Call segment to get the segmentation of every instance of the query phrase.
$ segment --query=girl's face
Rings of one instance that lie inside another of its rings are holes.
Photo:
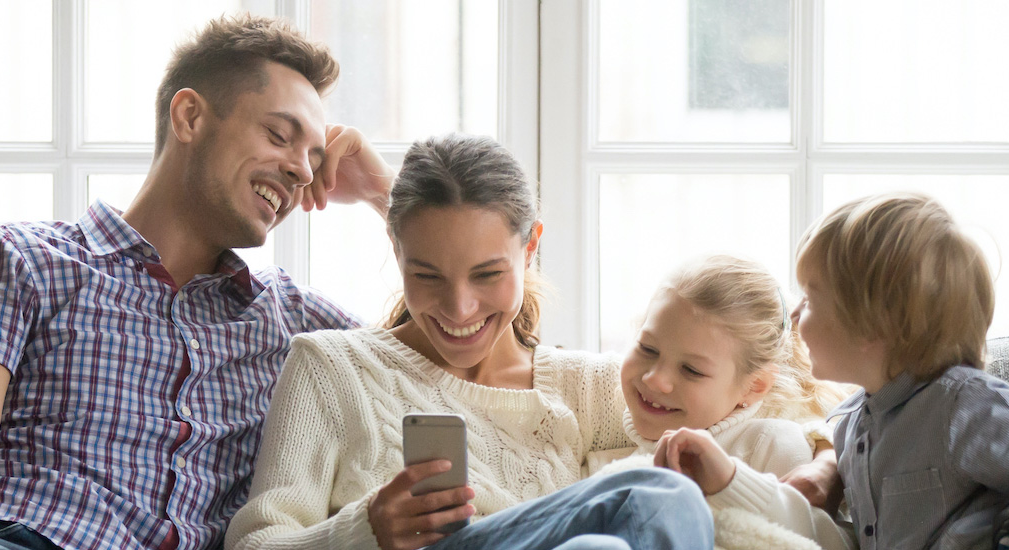
[[[637,430],[645,439],[658,440],[665,431],[681,428],[707,429],[727,416],[748,396],[751,377],[738,377],[735,361],[739,343],[708,315],[701,313],[674,291],[665,289],[652,300],[635,346],[631,349],[622,365],[621,378],[624,396]]]
[[[469,369],[501,353],[511,353],[518,346],[511,325],[522,305],[525,271],[535,252],[539,240],[535,230],[528,245],[513,232],[502,215],[489,209],[462,206],[424,208],[411,215],[403,225],[396,252],[403,279],[405,301],[414,323],[427,339],[419,350],[446,370]]]

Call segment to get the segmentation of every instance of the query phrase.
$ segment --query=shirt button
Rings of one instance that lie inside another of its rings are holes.
[[[200,345],[198,341],[194,338],[195,339],[191,339],[189,343],[191,348],[194,350],[198,350],[200,349]]]
[[[155,251],[152,247],[146,245],[142,248],[142,252],[144,256],[149,258],[153,256]]]
[[[865,446],[864,442],[859,442],[857,445],[856,449],[858,454],[862,454],[865,450]]]
[[[192,413],[192,410],[187,406],[183,405],[181,408],[181,413],[183,417],[191,417]]]
[[[185,459],[181,457],[177,457],[175,461],[176,466],[180,469],[184,469],[186,466],[186,461]]]
[[[871,525],[867,525],[864,530],[865,535],[871,537],[874,535],[874,527]]]

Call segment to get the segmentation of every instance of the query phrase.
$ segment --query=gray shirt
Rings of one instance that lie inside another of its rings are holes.
[[[1009,384],[969,366],[955,366],[933,381],[917,381],[905,372],[870,396],[861,389],[838,406],[830,416],[843,415],[834,432],[839,471],[845,485],[845,495],[862,550],[993,548],[995,515],[1009,504]]]

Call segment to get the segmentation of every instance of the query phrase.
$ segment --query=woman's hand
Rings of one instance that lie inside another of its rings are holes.
[[[724,450],[716,443],[708,431],[682,428],[677,430],[666,431],[659,440],[654,460],[656,466],[668,468],[688,476],[695,481],[707,496],[724,490],[735,474],[735,465]]]
[[[475,513],[475,508],[467,502],[475,497],[473,489],[468,486],[414,496],[410,492],[410,488],[420,481],[449,470],[452,464],[446,460],[436,460],[406,467],[389,483],[380,489],[369,504],[369,521],[382,550],[413,550],[430,545],[448,536],[435,530],[442,526],[468,518]]]

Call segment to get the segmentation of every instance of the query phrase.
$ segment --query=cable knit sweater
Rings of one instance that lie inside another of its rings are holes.
[[[449,374],[380,328],[350,331],[323,331],[296,336],[272,400],[249,501],[231,521],[226,540],[227,549],[378,549],[368,518],[368,503],[373,494],[403,469],[401,421],[410,412],[461,414],[466,419],[469,457],[469,484],[475,491],[476,520],[518,503],[557,491],[581,479],[580,467],[589,452],[630,445],[621,425],[622,400],[619,395],[618,363],[615,358],[538,346],[533,357],[533,390],[502,389],[478,385]]]

